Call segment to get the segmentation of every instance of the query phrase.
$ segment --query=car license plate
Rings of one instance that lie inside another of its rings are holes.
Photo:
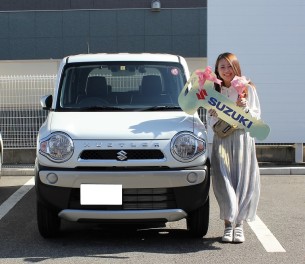
[[[80,195],[81,205],[122,205],[122,185],[116,184],[81,184],[80,189]]]

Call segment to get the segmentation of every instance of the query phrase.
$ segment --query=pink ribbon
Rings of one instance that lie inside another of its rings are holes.
[[[246,86],[249,82],[249,80],[247,80],[245,76],[239,77],[240,76],[235,76],[231,82],[231,85],[234,87],[238,94],[241,98],[243,97],[243,93],[246,88]]]
[[[202,88],[206,80],[208,80],[218,84],[219,84],[220,86],[222,81],[218,79],[217,78],[213,72],[210,66],[207,66],[205,70],[203,72],[199,70],[196,70],[195,72],[197,75],[199,80],[198,80],[200,87],[201,88]]]

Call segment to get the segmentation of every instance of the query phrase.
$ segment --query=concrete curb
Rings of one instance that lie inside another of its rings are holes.
[[[261,168],[260,169],[260,174],[263,175],[304,175],[305,177],[305,167],[263,167]],[[33,167],[29,168],[25,167],[10,168],[6,168],[4,167],[1,172],[0,175],[3,176],[34,176],[34,169]]]
[[[23,168],[19,167],[17,168],[2,168],[0,175],[3,176],[34,176],[34,168]]]
[[[260,171],[261,175],[305,175],[305,167],[270,167],[266,167],[264,168],[260,168]]]

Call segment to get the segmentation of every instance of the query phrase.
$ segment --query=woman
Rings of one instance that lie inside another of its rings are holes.
[[[213,189],[220,208],[220,218],[224,220],[225,226],[224,234],[222,238],[222,242],[230,242],[241,243],[245,241],[243,229],[243,221],[247,220],[249,221],[254,220],[258,203],[260,191],[260,178],[259,169],[256,156],[255,142],[248,132],[243,129],[238,129],[225,138],[221,138],[214,134],[211,158],[211,164],[213,172]],[[232,87],[231,82],[235,76],[242,76],[239,62],[236,56],[231,53],[223,53],[217,58],[215,66],[215,73],[218,79],[222,80],[222,85],[215,84],[215,89],[233,101],[246,112],[259,119],[260,117],[260,105],[256,90],[253,84],[250,81],[243,96],[239,96],[234,87]],[[218,120],[216,110],[208,110],[208,121],[211,128]]]

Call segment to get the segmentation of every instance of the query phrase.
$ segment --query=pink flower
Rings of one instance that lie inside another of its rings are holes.
[[[218,79],[217,78],[215,74],[214,74],[210,66],[207,66],[205,70],[203,72],[199,70],[196,70],[195,74],[196,73],[198,77],[198,80],[200,88],[202,88],[206,80],[208,80],[216,83],[220,85],[222,81]]]
[[[245,76],[239,77],[240,76],[235,76],[231,82],[231,84],[236,90],[238,94],[241,98],[243,97],[243,93],[246,88],[246,86],[249,82],[249,80],[247,80]]]

